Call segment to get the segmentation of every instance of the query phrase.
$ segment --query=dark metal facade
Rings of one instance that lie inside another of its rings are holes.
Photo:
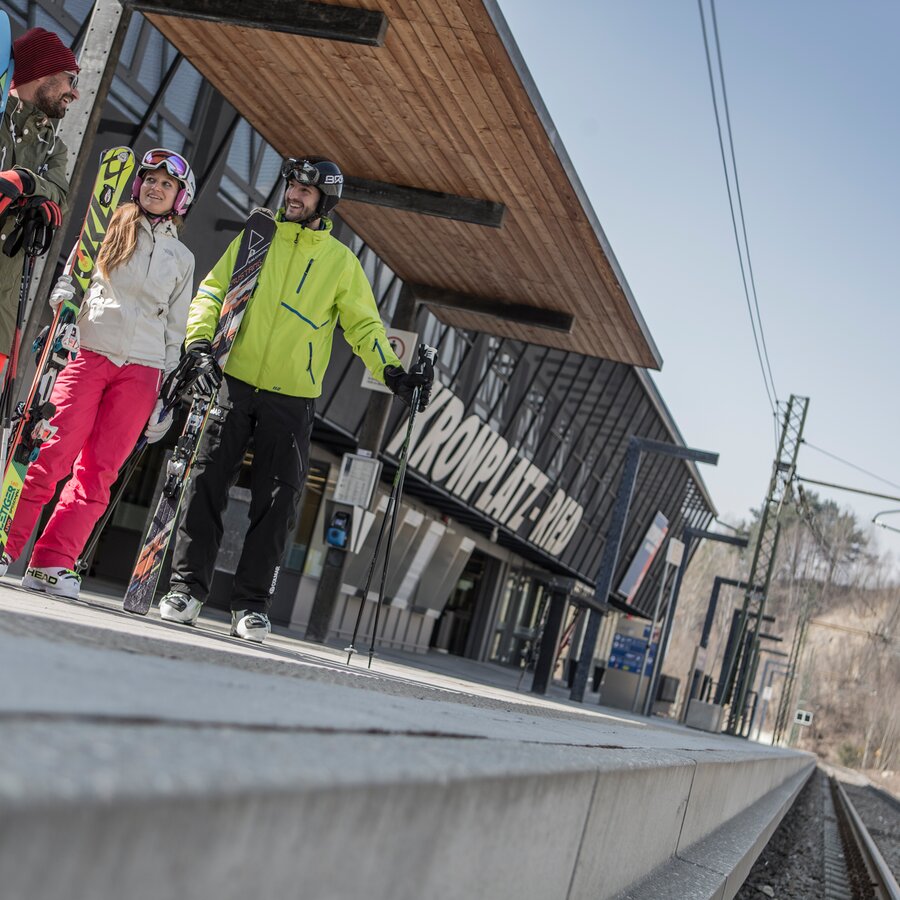
[[[438,348],[438,378],[463,404],[466,416],[475,414],[548,478],[535,504],[543,509],[560,489],[583,509],[583,517],[561,553],[549,553],[529,540],[530,520],[514,531],[474,508],[473,497],[466,501],[412,470],[408,489],[445,514],[463,522],[551,572],[594,583],[629,436],[683,443],[648,374],[626,365],[458,329],[440,323],[423,305],[417,312],[415,329],[424,341]],[[188,155],[198,175],[201,195],[190,217],[185,239],[196,254],[198,279],[212,264],[252,207],[279,203],[279,156],[138,12],[133,14],[95,148],[126,138],[139,150],[158,144]],[[618,584],[657,510],[669,519],[669,534],[679,536],[684,526],[705,528],[715,516],[711,501],[692,463],[649,454],[642,460],[614,583]],[[337,339],[323,395],[317,406],[317,439],[338,451],[354,447],[371,394],[359,388],[364,370],[345,342]],[[90,0],[23,2],[4,3],[19,29],[37,24],[56,31],[76,43],[90,12]],[[358,256],[372,284],[383,318],[390,323],[403,284],[369,247],[338,219],[335,232]],[[635,599],[634,611],[650,611],[663,567],[657,558]],[[404,412],[395,403],[387,434],[396,431]],[[303,147],[299,135],[297,153],[316,149]]]

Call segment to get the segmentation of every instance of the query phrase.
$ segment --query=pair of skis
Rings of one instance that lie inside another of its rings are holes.
[[[166,476],[161,495],[149,525],[125,596],[124,609],[133,614],[146,615],[151,606],[168,546],[176,524],[182,498],[208,421],[224,416],[224,411],[216,404],[216,397],[196,396],[192,402],[186,423],[166,468]],[[222,306],[212,346],[212,352],[220,370],[224,368],[273,237],[276,226],[272,213],[262,208],[253,211],[245,225],[232,275]]]
[[[76,245],[63,271],[70,276],[75,290],[73,298],[60,304],[41,344],[36,341],[36,349],[40,354],[35,375],[27,398],[17,409],[11,437],[4,448],[7,452],[0,498],[0,552],[5,550],[14,516],[21,496],[29,466],[36,460],[42,444],[57,431],[50,421],[56,412],[50,397],[59,374],[77,354],[79,346],[77,318],[82,300],[89,286],[98,252],[114,212],[124,192],[135,166],[134,153],[128,147],[115,147],[102,154],[87,213]]]

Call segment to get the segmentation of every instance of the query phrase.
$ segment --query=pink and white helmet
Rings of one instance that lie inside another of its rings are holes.
[[[187,212],[196,195],[196,188],[195,179],[190,166],[184,157],[172,151],[162,148],[157,148],[147,151],[143,156],[132,185],[132,199],[138,203],[145,172],[165,167],[169,174],[180,182],[182,186],[176,197],[173,207],[173,213],[183,217]]]

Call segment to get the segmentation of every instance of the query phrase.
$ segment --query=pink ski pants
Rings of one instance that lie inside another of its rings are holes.
[[[117,366],[101,354],[84,349],[59,375],[50,398],[58,410],[51,423],[59,429],[42,447],[37,460],[30,466],[7,545],[7,552],[14,561],[26,545],[43,507],[52,497],[59,481],[71,472],[72,476],[63,489],[58,504],[33,550],[30,564],[39,567],[61,567],[72,569],[94,526],[108,505],[111,488],[121,467],[144,430],[158,395],[162,374],[159,369],[137,364]]]

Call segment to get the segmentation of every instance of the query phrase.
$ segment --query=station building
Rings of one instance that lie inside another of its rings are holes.
[[[184,153],[198,174],[199,196],[182,235],[196,255],[198,282],[257,205],[277,208],[281,198],[280,161],[286,155],[320,154],[335,159],[348,177],[344,198],[337,208],[335,235],[355,251],[370,279],[384,322],[438,349],[437,384],[413,442],[378,638],[379,645],[420,652],[433,650],[512,667],[532,665],[538,644],[552,648],[555,677],[564,679],[578,647],[586,608],[608,612],[594,657],[605,663],[619,615],[648,616],[660,589],[662,536],[709,525],[716,508],[693,462],[648,454],[641,465],[610,597],[596,599],[593,588],[630,435],[684,446],[683,437],[647,371],[661,367],[661,357],[494,0],[367,0],[360,9],[323,3],[329,34],[292,20],[291,4],[222,2],[222,21],[208,21],[195,0],[126,6],[107,79],[95,78],[100,111],[80,152],[95,160],[102,148],[122,143],[141,152],[158,145]],[[310,467],[298,525],[281,571],[271,614],[274,623],[305,633],[327,559],[326,533],[343,456],[374,444],[382,475],[367,512],[384,511],[405,430],[406,410],[364,385],[364,368],[338,336],[317,412]],[[91,560],[86,587],[117,591],[125,587],[177,430],[149,450],[129,482]],[[329,637],[345,640],[364,601],[368,628],[376,596],[361,597],[378,525],[357,515],[359,552],[348,554],[330,610]],[[3,0],[16,34],[36,24],[55,31],[76,48],[92,40],[90,0]],[[232,494],[211,603],[227,607],[229,585],[247,524],[252,447]],[[84,178],[73,193],[64,246],[71,246],[88,191]],[[557,631],[542,633],[551,599],[567,605]],[[99,0],[95,15],[111,16],[109,0]]]

